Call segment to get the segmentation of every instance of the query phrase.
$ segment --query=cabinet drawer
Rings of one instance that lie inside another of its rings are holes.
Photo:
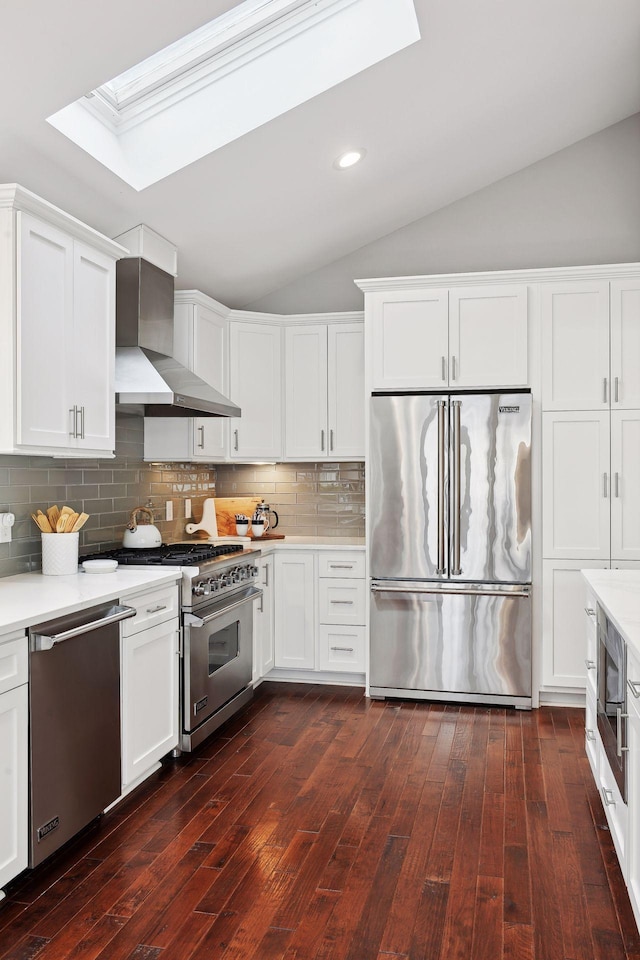
[[[597,728],[597,708],[595,692],[591,690],[590,684],[588,684],[586,693],[585,716],[585,748],[596,784],[599,782],[599,753],[601,748]]]
[[[321,625],[319,640],[319,670],[363,673],[365,669],[365,628],[361,626],[335,626]]]
[[[617,783],[610,768],[603,748],[600,746],[599,769],[599,790],[605,813],[623,874],[626,872],[626,860],[628,831],[628,809],[620,794]]]
[[[330,624],[365,625],[365,580],[326,578],[319,580],[319,623]]]
[[[335,554],[326,553],[323,551],[319,552],[318,569],[320,578],[336,577],[343,578],[365,578],[365,559],[364,552],[346,551]]]
[[[149,627],[173,618],[177,617],[179,612],[179,593],[177,585],[170,585],[133,597],[127,597],[122,602],[128,606],[134,607],[137,611],[136,616],[122,621],[122,636],[131,636]]]
[[[17,634],[6,640],[0,638],[0,694],[8,691],[28,681],[28,640],[24,634]]]

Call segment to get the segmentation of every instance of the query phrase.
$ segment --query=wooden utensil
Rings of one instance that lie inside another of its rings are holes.
[[[86,522],[89,518],[89,515],[83,512],[78,515],[76,520],[72,527],[71,532],[77,532]]]
[[[31,514],[32,519],[43,533],[52,533],[53,531],[49,522],[48,518],[43,514]]]

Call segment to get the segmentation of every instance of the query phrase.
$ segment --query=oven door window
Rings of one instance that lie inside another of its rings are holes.
[[[236,620],[230,624],[220,629],[210,632],[208,639],[208,673],[210,677],[218,670],[239,656],[239,646],[240,626],[239,621]]]

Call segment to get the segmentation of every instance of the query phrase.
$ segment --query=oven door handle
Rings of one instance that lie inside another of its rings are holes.
[[[203,627],[220,616],[229,612],[239,607],[248,602],[253,601],[261,595],[262,591],[253,587],[251,592],[240,600],[230,604],[219,607],[216,611],[206,616],[201,618],[191,613],[184,613],[184,622],[185,626]]]

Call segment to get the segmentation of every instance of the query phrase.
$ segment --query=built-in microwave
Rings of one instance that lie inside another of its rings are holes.
[[[597,725],[603,747],[611,770],[618,786],[623,801],[627,803],[627,722],[626,679],[626,645],[622,637],[598,604],[597,613],[598,638],[597,683]]]

